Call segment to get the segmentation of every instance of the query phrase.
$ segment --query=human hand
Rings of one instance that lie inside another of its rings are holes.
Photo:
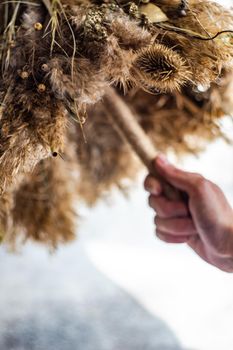
[[[219,187],[199,174],[183,171],[175,167],[169,163],[163,155],[156,158],[154,165],[164,179],[178,189],[187,193],[189,198],[188,203],[180,201],[169,201],[163,194],[162,187],[159,181],[155,179],[152,175],[148,175],[145,181],[145,189],[150,193],[149,200],[150,207],[154,209],[157,215],[155,216],[156,234],[160,239],[168,243],[187,243],[202,259],[224,271],[229,272],[233,272],[233,211],[223,193]]]

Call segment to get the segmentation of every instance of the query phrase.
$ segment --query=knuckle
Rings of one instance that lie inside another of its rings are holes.
[[[174,174],[172,175],[175,176],[179,176],[180,174],[180,169],[177,168],[171,165],[169,167],[170,173]]]
[[[199,187],[203,186],[203,184],[205,180],[203,176],[198,174],[194,176],[196,177],[195,182],[196,186]]]
[[[207,187],[209,183],[207,179],[201,175],[197,174],[196,177],[194,184],[194,188],[198,193],[202,193]]]

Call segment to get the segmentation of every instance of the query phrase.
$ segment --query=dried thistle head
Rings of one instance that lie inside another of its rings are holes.
[[[161,92],[171,92],[179,89],[188,82],[191,75],[190,70],[184,58],[179,55],[178,53],[167,47],[163,45],[159,44],[155,44],[147,48],[143,49],[137,54],[133,64],[132,75],[137,84],[141,85],[145,89],[154,89]]]
[[[221,76],[223,69],[232,69],[233,59],[232,31],[233,16],[232,11],[227,10],[215,2],[199,0],[190,0],[185,16],[178,16],[174,15],[174,4],[166,0],[161,0],[160,4],[164,11],[168,14],[169,20],[168,22],[156,24],[156,28],[161,30],[157,38],[160,42],[176,51],[184,57],[188,63],[192,74],[191,79],[194,86],[202,85],[207,88]]]

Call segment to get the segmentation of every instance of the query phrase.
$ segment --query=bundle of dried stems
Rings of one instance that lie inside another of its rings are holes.
[[[200,152],[200,146],[219,137],[224,137],[221,128],[221,119],[233,110],[232,96],[229,92],[232,86],[233,56],[233,13],[214,2],[204,0],[176,1],[165,0],[130,2],[123,0],[8,0],[0,2],[0,221],[0,239],[10,244],[30,238],[43,242],[54,248],[60,242],[66,242],[74,238],[75,216],[74,207],[77,197],[93,205],[99,197],[107,195],[114,185],[125,191],[125,179],[133,180],[140,167],[125,138],[119,133],[112,120],[111,104],[104,98],[111,95],[116,109],[119,97],[149,137],[156,149],[164,152],[171,150],[179,154]]]

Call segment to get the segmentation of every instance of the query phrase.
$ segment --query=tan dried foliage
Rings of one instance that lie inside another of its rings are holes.
[[[190,93],[188,89],[171,94],[152,95],[140,90],[126,96],[126,101],[130,106],[133,112],[140,117],[140,122],[143,128],[148,134],[158,150],[162,152],[175,151],[176,154],[183,155],[189,153],[196,154],[204,149],[207,143],[215,140],[220,137],[229,142],[230,140],[226,137],[221,129],[221,121],[231,107],[228,99],[229,94],[227,86],[220,91],[218,86],[213,85],[205,94],[197,91],[195,95]],[[223,105],[223,96],[227,96],[224,99],[225,103]]]
[[[106,196],[113,187],[118,188],[125,192],[127,188],[124,183],[124,179],[135,179],[137,174],[138,166],[137,162],[134,158],[131,150],[127,143],[121,137],[112,125],[112,123],[102,103],[98,103],[95,107],[88,111],[88,118],[85,125],[85,135],[86,141],[80,141],[82,136],[78,125],[77,130],[76,148],[78,165],[80,170],[80,179],[78,183],[78,193],[88,204],[93,205],[98,198]]]
[[[17,246],[20,241],[23,242],[29,239],[38,242],[44,243],[51,249],[55,249],[59,244],[71,241],[75,238],[76,215],[74,207],[73,182],[69,173],[66,162],[59,158],[43,160],[39,163],[31,174],[27,176],[18,189],[14,194],[14,205],[11,213],[13,220],[14,228],[7,238],[10,244],[14,243]]]
[[[221,129],[221,119],[226,113],[231,114],[233,109],[232,94],[228,92],[232,86],[233,40],[233,13],[214,2],[201,0],[180,1],[158,0],[147,10],[145,2],[142,9],[138,4],[124,0],[114,3],[110,1],[70,0],[40,0],[24,1],[18,0],[0,3],[0,188],[2,195],[0,203],[1,230],[7,240],[13,242],[30,238],[46,243],[51,247],[56,247],[58,243],[68,241],[74,237],[73,201],[76,197],[84,199],[88,204],[94,204],[98,198],[106,196],[114,186],[124,190],[126,179],[133,180],[137,173],[138,165],[131,150],[115,129],[103,103],[104,94],[110,86],[114,86],[159,150],[164,151],[172,150],[178,154],[197,153],[205,143],[224,136]],[[79,176],[74,183],[72,174],[79,168]],[[66,170],[66,156],[73,154]],[[61,155],[65,160],[59,157],[54,160],[51,156]]]

